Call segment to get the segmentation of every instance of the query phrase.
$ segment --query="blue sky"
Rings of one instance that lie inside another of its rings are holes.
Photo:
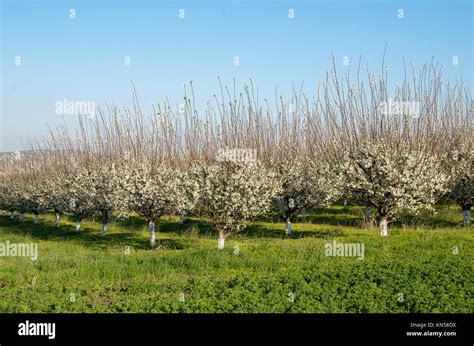
[[[1,0],[1,127],[0,152],[20,149],[27,136],[36,138],[47,133],[47,124],[54,127],[63,118],[55,113],[56,102],[66,99],[72,101],[92,101],[98,104],[131,105],[130,80],[135,83],[144,112],[151,112],[151,104],[169,98],[172,104],[181,103],[184,84],[192,80],[200,106],[220,91],[217,76],[230,87],[234,77],[238,86],[251,77],[261,96],[274,100],[275,88],[284,96],[289,95],[292,84],[299,86],[304,80],[304,92],[311,94],[331,67],[331,54],[335,54],[339,71],[356,71],[359,58],[374,72],[380,71],[384,47],[387,43],[386,65],[390,68],[390,81],[402,79],[402,58],[421,66],[433,58],[443,65],[445,79],[462,79],[472,90],[473,80],[473,6],[470,0],[398,1],[196,1],[35,1]],[[78,121],[74,116],[65,116],[71,127]],[[349,66],[343,65],[343,57],[349,57]],[[15,65],[15,57],[21,57],[21,65]],[[75,19],[70,18],[70,9],[75,9]],[[184,9],[184,18],[179,18],[179,9]],[[294,9],[294,18],[289,18],[289,9]],[[236,55],[239,59],[239,66],[233,65]],[[124,64],[127,55],[130,59],[130,66]],[[457,65],[453,64],[453,57],[457,57]],[[401,8],[404,18],[398,17]]]

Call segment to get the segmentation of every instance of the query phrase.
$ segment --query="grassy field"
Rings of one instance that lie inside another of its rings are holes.
[[[359,207],[335,207],[310,213],[305,223],[293,223],[293,235],[287,240],[284,235],[284,225],[268,219],[252,223],[243,233],[227,238],[225,250],[217,251],[217,235],[197,219],[190,219],[182,226],[172,217],[161,220],[157,234],[157,248],[149,249],[147,224],[135,217],[108,225],[107,236],[100,238],[100,224],[90,220],[83,222],[81,232],[75,233],[74,223],[63,218],[60,228],[54,227],[54,215],[41,215],[41,224],[35,225],[30,214],[23,223],[5,218],[0,221],[0,242],[23,243],[38,242],[39,255],[36,261],[23,257],[0,257],[0,312],[205,312],[306,312],[310,313],[363,312],[473,312],[474,227],[461,227],[462,215],[457,207],[442,207],[436,217],[409,218],[390,225],[388,237],[380,237],[377,229],[364,229],[359,226],[362,214]],[[364,243],[365,255],[363,261],[353,257],[325,257],[324,245],[333,241],[344,243]]]

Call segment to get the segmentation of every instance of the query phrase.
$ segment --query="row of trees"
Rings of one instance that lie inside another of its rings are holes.
[[[286,224],[287,233],[291,232],[291,223],[299,213],[315,207],[325,207],[342,198],[349,198],[366,207],[367,215],[377,214],[381,235],[387,235],[388,223],[403,214],[415,214],[432,209],[442,198],[451,198],[464,210],[464,223],[469,223],[473,194],[472,99],[468,90],[459,83],[453,86],[443,82],[439,67],[432,63],[417,74],[413,68],[413,78],[389,89],[386,71],[378,76],[368,73],[367,79],[352,81],[349,74],[339,78],[335,65],[312,99],[294,90],[289,100],[279,99],[273,109],[265,99],[265,106],[259,105],[258,94],[250,83],[240,94],[223,87],[220,99],[215,96],[202,115],[195,109],[192,88],[186,90],[182,105],[175,110],[166,102],[155,106],[151,115],[143,115],[133,88],[133,108],[109,107],[97,110],[96,118],[79,117],[79,127],[73,132],[64,125],[52,130],[48,139],[31,141],[31,151],[20,157],[4,156],[1,161],[0,208],[15,213],[33,212],[37,223],[39,212],[52,211],[56,213],[58,226],[60,213],[74,217],[79,231],[82,219],[96,214],[102,221],[102,235],[106,235],[106,226],[110,219],[136,213],[149,222],[150,243],[155,244],[155,224],[164,214],[198,215],[206,219],[219,234],[219,247],[223,247],[226,236],[243,229],[251,219],[270,212],[277,213]]]

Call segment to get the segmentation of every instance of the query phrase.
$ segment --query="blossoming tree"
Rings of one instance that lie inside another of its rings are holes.
[[[417,214],[424,210],[433,211],[434,205],[441,195],[446,192],[450,177],[444,172],[440,159],[432,153],[408,148],[408,146],[401,145],[397,146],[389,141],[365,141],[345,158],[340,165],[340,171],[346,184],[346,189],[355,199],[366,201],[367,205],[377,210],[380,218],[380,233],[383,237],[387,235],[388,222],[405,213],[410,214]]]
[[[474,151],[471,144],[463,143],[466,145],[461,145],[461,150],[453,150],[451,165],[455,171],[455,179],[453,188],[451,189],[450,196],[462,209],[463,213],[463,223],[466,225],[470,223],[471,217],[470,213],[474,198]]]
[[[209,223],[219,234],[218,249],[224,248],[225,238],[232,234],[243,230],[251,219],[270,210],[271,199],[279,193],[279,184],[273,173],[260,165],[244,162],[220,161],[214,161],[209,163],[197,165],[191,168],[188,174],[188,179],[194,181],[199,190],[198,212],[209,219]]]
[[[177,186],[178,182],[178,176],[175,169],[163,163],[158,163],[154,164],[151,160],[141,160],[133,161],[126,165],[120,174],[122,178],[119,183],[124,192],[125,205],[127,209],[136,213],[147,220],[149,224],[150,240],[151,246],[155,245],[155,224],[162,215],[172,213],[177,210],[178,198]]]
[[[339,186],[335,172],[327,163],[320,159],[314,159],[307,157],[301,157],[294,159],[285,158],[280,160],[272,166],[281,185],[281,193],[278,197],[273,199],[272,206],[273,211],[276,212],[285,223],[287,235],[291,234],[291,223],[293,218],[304,209],[308,209],[316,207],[326,207],[338,197],[339,193]]]

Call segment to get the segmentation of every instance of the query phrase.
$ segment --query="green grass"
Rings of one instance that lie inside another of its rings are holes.
[[[368,230],[358,226],[362,216],[361,208],[336,206],[308,214],[306,223],[294,222],[292,238],[284,239],[284,225],[269,217],[253,223],[243,233],[227,238],[224,251],[218,251],[215,233],[204,223],[195,218],[181,225],[172,217],[162,219],[158,226],[156,249],[150,249],[145,222],[136,217],[108,225],[107,236],[100,238],[100,224],[89,220],[83,222],[81,232],[75,233],[74,222],[63,219],[60,228],[54,227],[54,215],[41,215],[41,223],[34,226],[32,216],[28,215],[23,223],[8,218],[0,220],[0,242],[39,243],[39,256],[37,262],[23,257],[0,257],[0,312],[204,312],[319,312],[324,313],[355,312],[436,312],[473,312],[473,281],[474,237],[473,226],[461,227],[462,215],[456,207],[443,206],[436,217],[421,216],[390,224],[389,237],[381,238],[377,229]],[[345,243],[359,242],[365,245],[365,259],[361,261],[354,257],[325,257],[324,244],[334,240]],[[125,253],[126,246],[130,246],[130,256]],[[459,253],[453,254],[454,245],[458,247]],[[184,293],[184,302],[180,300],[180,293]]]

